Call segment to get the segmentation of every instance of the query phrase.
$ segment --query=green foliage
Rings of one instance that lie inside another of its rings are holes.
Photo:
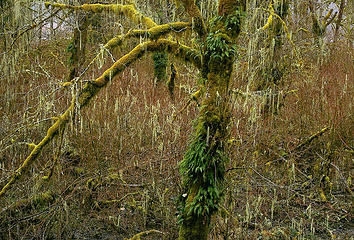
[[[188,202],[184,199],[181,199],[181,203],[179,207],[180,212],[179,219],[179,223],[183,222],[185,215],[195,216],[209,215],[218,210],[218,204],[222,194],[222,186],[225,170],[225,164],[228,160],[228,159],[221,146],[210,147],[207,142],[207,136],[200,134],[190,146],[183,160],[180,165],[180,172],[183,177],[183,182],[185,186],[189,186],[193,185],[198,187],[192,202]],[[187,194],[194,194],[190,192]]]
[[[234,38],[237,37],[240,32],[242,22],[246,14],[239,8],[237,8],[234,13],[226,16],[218,16],[212,19],[210,23],[211,31],[208,35],[206,41],[206,48],[207,50],[206,55],[210,57],[210,61],[216,62],[217,60],[220,64],[224,64],[224,62],[229,60],[235,58],[237,53],[237,48],[236,44],[233,44]]]
[[[165,79],[166,75],[166,70],[168,62],[168,58],[166,53],[164,52],[157,52],[153,54],[154,68],[154,75],[157,80],[157,82],[159,82],[164,79]]]
[[[210,60],[217,60],[221,62],[222,62],[227,58],[231,57],[235,57],[237,52],[237,48],[236,44],[230,44],[231,41],[227,35],[220,32],[221,31],[215,31],[217,32],[208,34],[206,41],[207,46],[207,50],[206,54],[210,56]]]

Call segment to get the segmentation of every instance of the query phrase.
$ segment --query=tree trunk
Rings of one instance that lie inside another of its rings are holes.
[[[203,240],[207,239],[210,227],[211,217],[217,212],[219,203],[222,198],[225,169],[225,165],[228,159],[225,150],[225,141],[228,133],[227,128],[230,116],[229,109],[229,85],[233,68],[233,64],[236,54],[236,47],[235,43],[240,31],[243,13],[245,9],[245,1],[232,0],[234,1],[219,1],[219,17],[215,18],[210,24],[211,28],[204,43],[204,52],[202,72],[202,78],[205,94],[195,130],[195,134],[192,142],[180,165],[180,171],[183,177],[184,192],[180,198],[180,204],[179,208],[180,212],[179,219],[180,225],[179,240],[190,240],[194,239]]]
[[[339,29],[340,29],[343,16],[343,14],[345,6],[345,0],[341,0],[340,6],[339,9],[339,13],[337,18],[335,30],[334,35],[334,42],[336,42],[339,34]]]

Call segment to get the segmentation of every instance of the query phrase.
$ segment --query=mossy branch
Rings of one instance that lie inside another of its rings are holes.
[[[138,37],[143,36],[155,40],[173,31],[176,32],[180,32],[188,29],[191,25],[190,23],[182,22],[176,22],[168,24],[159,25],[146,30],[131,30],[126,34],[122,36],[118,36],[111,39],[103,46],[103,49],[114,49],[114,48],[122,45],[124,41],[132,37]],[[98,53],[92,60],[78,78],[74,79],[74,81],[62,83],[61,86],[66,87],[71,85],[75,82],[78,81],[81,76],[91,67],[96,60],[100,57],[101,53]],[[196,59],[195,65],[199,65],[201,60],[199,54],[194,50],[187,47],[184,49],[189,52],[194,52],[193,55],[196,56],[195,61]],[[183,44],[180,46],[184,48]]]
[[[49,190],[48,191],[37,194],[34,195],[26,199],[22,199],[15,202],[9,206],[2,210],[0,215],[5,216],[5,214],[11,215],[11,214],[17,210],[21,209],[22,212],[24,208],[25,209],[28,210],[26,209],[34,208],[38,206],[42,206],[49,203],[53,203],[54,202],[56,198],[56,194],[55,194]]]
[[[96,80],[88,82],[75,98],[74,97],[69,108],[64,112],[48,130],[46,135],[40,143],[36,145],[30,154],[18,169],[14,172],[9,181],[2,189],[0,192],[0,198],[11,188],[13,184],[21,178],[40,154],[44,147],[59,133],[60,129],[63,129],[68,122],[72,113],[75,108],[75,104],[80,109],[87,105],[89,102],[100,90],[103,87],[118,74],[131,64],[141,57],[147,52],[155,52],[164,49],[178,57],[182,58],[183,60],[191,62],[200,67],[201,63],[200,57],[194,55],[195,51],[189,47],[181,45],[177,42],[164,39],[156,41],[151,41],[142,43],[135,47],[132,51],[121,58],[115,63],[99,77]]]
[[[50,6],[54,8],[59,8],[65,10],[65,9],[80,10],[88,11],[96,13],[107,12],[111,12],[117,15],[121,15],[124,16],[132,21],[137,24],[142,24],[148,27],[149,28],[153,27],[157,25],[152,19],[143,15],[138,11],[136,9],[134,5],[110,4],[85,4],[77,6],[72,5],[55,3],[45,2],[45,6],[48,7]]]
[[[183,5],[185,7],[186,11],[189,15],[189,16],[194,23],[194,29],[203,40],[206,37],[207,33],[207,29],[205,24],[201,13],[197,5],[196,5],[194,0],[180,0],[180,1]]]
[[[172,54],[173,54],[177,57],[181,58],[186,61],[193,63],[196,67],[201,68],[201,59],[198,53],[193,49],[187,46],[179,44],[178,42],[172,41],[165,39],[161,39],[157,41],[151,41],[145,42],[140,44],[136,47],[128,54],[124,56],[115,63],[112,67],[107,70],[98,78],[92,82],[95,85],[100,87],[106,85],[116,74],[120,72],[137,59],[141,57],[145,52],[154,52],[158,51],[165,50]]]
[[[322,36],[325,34],[326,30],[326,29],[335,19],[337,15],[337,12],[335,12],[332,16],[333,10],[333,9],[330,10],[324,18],[321,24],[319,20],[317,14],[316,16],[314,4],[312,0],[309,0],[308,2],[308,6],[310,11],[313,24],[312,30],[314,34],[315,34],[317,38]]]
[[[123,41],[126,39],[134,37],[134,38],[143,37],[147,37],[153,40],[155,40],[169,33],[174,32],[180,32],[186,30],[191,27],[191,23],[185,22],[173,22],[175,23],[163,24],[165,25],[160,25],[150,28],[146,30],[132,30],[127,33],[127,34],[120,36],[115,37],[108,41],[107,44],[103,47],[111,49],[116,47],[122,45]]]
[[[270,2],[269,7],[270,8],[266,11],[269,11],[270,14],[265,25],[262,28],[262,30],[266,30],[266,29],[270,28],[270,27],[273,23],[274,18],[273,17],[274,13],[275,15],[275,10],[274,10],[272,2]]]

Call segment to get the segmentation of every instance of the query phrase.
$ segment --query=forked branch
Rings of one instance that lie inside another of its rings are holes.
[[[108,41],[105,47],[108,48],[112,49],[113,48],[121,45],[125,39],[131,38],[133,37],[137,38],[138,37],[146,37],[155,40],[172,32],[181,32],[191,27],[191,23],[185,22],[173,22],[175,23],[163,24],[165,25],[160,25],[150,28],[146,30],[132,30],[127,33],[127,34],[120,36],[115,37]]]

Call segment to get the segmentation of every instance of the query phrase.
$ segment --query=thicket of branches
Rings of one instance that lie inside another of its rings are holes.
[[[186,193],[183,176],[179,174],[180,163],[193,142],[192,135],[197,123],[193,120],[203,111],[207,94],[203,85],[203,53],[208,47],[203,46],[203,31],[198,18],[189,19],[186,1],[101,1],[102,7],[112,3],[130,7],[126,9],[89,9],[89,1],[56,1],[57,5],[42,1],[16,0],[1,0],[0,5],[1,26],[0,101],[0,208],[0,238],[9,239],[86,239],[128,238],[140,233],[148,239],[177,239],[180,204]],[[209,239],[349,239],[353,232],[352,218],[353,128],[353,60],[352,3],[348,1],[253,1],[247,1],[247,12],[242,16],[243,24],[236,46],[229,51],[237,55],[230,84],[228,102],[230,109],[224,146],[229,159],[225,167],[225,182],[218,211],[211,220]],[[209,32],[219,10],[217,1],[194,1]]]

